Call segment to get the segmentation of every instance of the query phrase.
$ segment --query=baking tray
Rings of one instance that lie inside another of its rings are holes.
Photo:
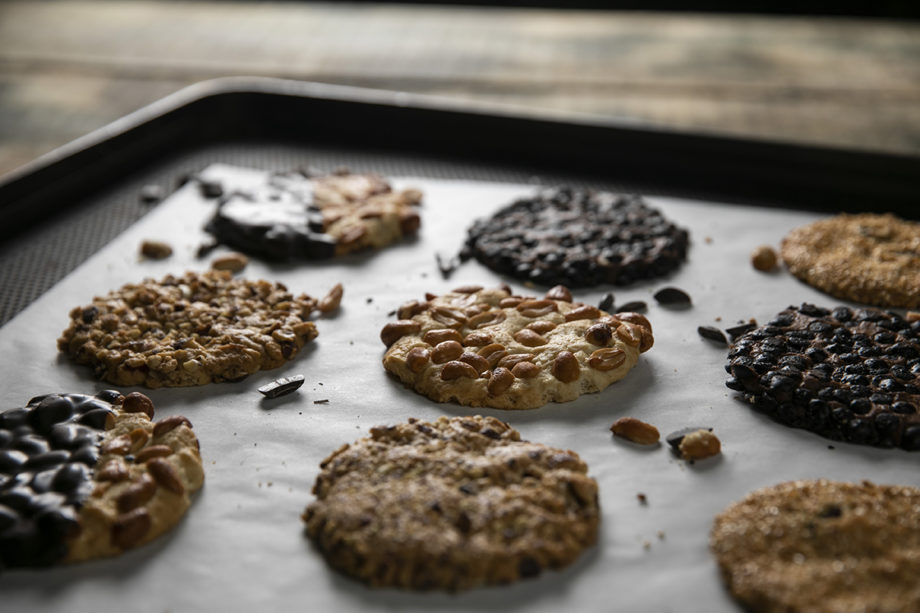
[[[442,610],[734,611],[706,547],[712,516],[751,489],[789,479],[822,477],[918,485],[915,454],[835,443],[775,424],[738,402],[724,386],[725,351],[697,337],[697,325],[727,326],[752,316],[763,322],[787,305],[806,301],[829,305],[837,303],[785,274],[762,275],[746,264],[752,246],[776,242],[791,228],[821,217],[840,192],[829,182],[790,170],[790,182],[769,188],[766,175],[728,162],[732,148],[778,170],[787,166],[767,153],[799,152],[804,166],[836,174],[862,197],[848,204],[881,203],[904,214],[915,160],[819,150],[814,158],[789,145],[733,142],[703,136],[650,133],[630,128],[442,108],[433,102],[338,88],[259,80],[210,83],[153,106],[36,163],[3,183],[4,227],[28,230],[5,241],[4,259],[47,254],[52,287],[2,328],[4,407],[10,408],[41,392],[93,391],[107,386],[58,356],[54,345],[72,307],[125,282],[208,266],[194,256],[210,206],[191,181],[154,207],[137,201],[142,185],[157,185],[171,193],[183,175],[202,172],[230,184],[250,180],[253,168],[267,171],[307,165],[377,171],[426,193],[420,238],[376,253],[302,266],[252,262],[244,275],[282,280],[293,290],[320,295],[339,280],[347,287],[341,315],[318,322],[320,337],[305,354],[283,368],[236,383],[150,391],[160,415],[185,414],[196,424],[208,482],[176,532],[121,558],[38,572],[16,571],[0,576],[5,609],[50,611],[254,609],[363,610]],[[382,371],[379,330],[399,303],[458,285],[507,281],[520,293],[532,290],[469,261],[449,279],[440,278],[433,254],[459,249],[468,221],[542,185],[560,183],[645,191],[670,218],[690,229],[693,243],[687,264],[667,279],[576,292],[576,298],[592,304],[613,288],[619,302],[646,299],[657,342],[628,377],[602,393],[531,411],[511,412],[435,404],[405,389]],[[322,458],[340,444],[361,437],[374,425],[479,412],[508,420],[525,438],[575,450],[587,461],[600,486],[603,517],[600,542],[567,570],[509,586],[452,595],[370,590],[329,570],[303,536],[299,517]],[[607,427],[623,414],[648,420],[665,432],[689,425],[712,425],[726,446],[721,458],[688,466],[661,447],[645,451],[611,439]],[[302,391],[273,403],[262,402],[254,388],[278,375],[305,373]],[[684,287],[694,298],[693,308],[674,312],[653,304],[652,291],[666,284]],[[143,238],[167,238],[177,249],[165,262],[139,261],[136,248]],[[656,159],[655,150],[663,151],[656,170],[686,163],[685,172],[655,180],[653,169],[631,170]],[[846,177],[847,162],[862,167],[861,181]],[[719,159],[736,174],[715,171]],[[868,177],[881,181],[874,196]]]

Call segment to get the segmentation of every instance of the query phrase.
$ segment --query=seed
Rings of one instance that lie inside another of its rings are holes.
[[[511,371],[503,367],[499,367],[494,369],[490,377],[487,387],[489,394],[494,396],[503,393],[514,383],[515,377]]]
[[[166,242],[150,240],[144,240],[141,244],[140,249],[140,253],[145,257],[152,259],[165,259],[172,255],[173,251],[171,246]]]
[[[407,366],[412,373],[420,373],[428,364],[430,357],[430,351],[422,347],[414,347],[407,353],[406,360]]]
[[[689,295],[679,288],[671,287],[667,287],[660,290],[654,294],[654,298],[662,305],[681,306],[687,306],[691,304],[691,299]]]
[[[562,285],[557,285],[546,292],[545,297],[546,299],[563,301],[564,302],[572,302],[572,295],[569,289]]]
[[[397,321],[386,324],[381,332],[380,337],[384,344],[389,347],[401,338],[409,334],[415,334],[419,332],[421,328],[420,322],[402,319]]]
[[[652,331],[652,327],[648,319],[642,314],[635,312],[623,312],[615,315],[614,317],[616,320],[628,322],[645,328],[650,332]]]
[[[318,310],[323,313],[333,312],[339,308],[343,294],[343,287],[341,283],[337,283],[329,292],[325,297],[320,300],[317,306]]]
[[[571,383],[578,379],[580,375],[580,369],[578,361],[572,353],[568,351],[560,351],[554,359],[551,370],[552,374],[559,380],[564,383]]]
[[[431,318],[449,328],[458,328],[462,325],[467,322],[466,316],[458,310],[436,305],[432,310]]]
[[[751,262],[753,267],[757,270],[766,272],[774,269],[777,264],[777,255],[775,251],[772,247],[765,245],[761,245],[754,249],[751,255]]]
[[[622,437],[632,442],[645,445],[649,445],[657,443],[660,437],[659,431],[652,425],[632,417],[623,417],[614,422],[609,429],[616,435]]]
[[[362,225],[360,226],[354,226],[344,231],[337,242],[344,246],[351,246],[356,244],[367,235],[367,227]]]
[[[501,299],[498,305],[502,308],[515,308],[524,301],[524,298],[511,296]]]
[[[120,460],[110,460],[100,469],[96,476],[97,481],[108,481],[117,482],[122,481],[128,478],[128,473],[127,468],[123,461],[119,459]]]
[[[274,398],[291,393],[299,388],[303,385],[305,379],[303,375],[292,375],[294,376],[280,378],[273,381],[258,388],[258,391],[269,398]]]
[[[617,313],[626,312],[645,312],[647,309],[647,304],[643,301],[631,301],[633,302],[628,302],[618,307],[616,310]]]
[[[600,310],[609,312],[613,307],[614,305],[614,295],[611,293],[607,293],[601,300],[598,305],[598,307]]]
[[[697,331],[700,336],[721,345],[727,346],[728,343],[726,338],[722,331],[717,328],[710,326],[698,326]]]
[[[212,270],[224,270],[232,272],[241,272],[248,264],[248,258],[243,254],[236,252],[231,252],[215,258],[211,263]]]

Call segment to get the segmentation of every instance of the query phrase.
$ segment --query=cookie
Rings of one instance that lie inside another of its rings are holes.
[[[906,221],[889,214],[871,214],[849,215],[845,214],[815,222],[791,231],[782,242],[781,255],[790,272],[804,282],[834,297],[884,307],[917,308],[920,304],[920,223]]]
[[[250,254],[276,260],[323,259],[367,249],[378,249],[416,233],[421,223],[417,207],[422,199],[419,190],[394,191],[386,181],[377,175],[344,173],[309,177],[299,173],[273,174],[265,184],[250,191],[231,193],[221,200],[213,217],[205,229],[223,243]]]
[[[504,207],[488,218],[478,220],[470,227],[462,256],[473,257],[496,272],[543,285],[563,284],[572,287],[585,287],[606,284],[624,285],[642,279],[662,276],[674,270],[685,260],[689,240],[687,231],[677,227],[656,210],[648,206],[640,196],[567,188],[559,188],[542,192]]]
[[[570,401],[585,393],[598,392],[624,377],[637,363],[639,354],[649,349],[654,341],[648,319],[637,313],[619,313],[611,315],[593,306],[572,302],[570,291],[561,286],[554,287],[542,298],[515,296],[507,286],[491,289],[468,285],[439,296],[428,294],[425,301],[411,301],[398,309],[399,320],[385,325],[380,337],[388,347],[383,360],[384,367],[408,386],[438,402],[454,401],[467,406],[509,409],[532,409],[550,402]]]
[[[869,308],[856,310],[840,307],[831,311],[808,304],[784,310],[766,325],[745,333],[732,345],[726,370],[731,374],[726,386],[741,393],[753,406],[786,425],[810,430],[830,439],[877,446],[920,451],[920,322],[911,323],[894,313]]]
[[[758,490],[730,506],[715,518],[710,544],[727,587],[746,611],[767,612],[809,611],[816,612],[866,611],[895,613],[920,610],[920,526],[920,489],[902,486],[847,483],[819,480],[788,482]]]
[[[190,504],[190,495],[202,487],[204,477],[197,440],[186,417],[174,416],[153,422],[154,407],[150,399],[136,392],[123,397],[119,392],[109,390],[91,396],[76,394],[52,394],[33,398],[25,407],[0,412],[0,568],[39,567],[116,555],[149,542],[176,525]]]
[[[211,271],[202,273],[188,272],[179,277],[170,275],[159,281],[149,279],[137,284],[129,284],[70,312],[71,323],[58,340],[58,348],[77,363],[91,366],[99,378],[117,385],[143,385],[149,387],[201,385],[214,382],[239,380],[257,371],[275,368],[294,358],[305,344],[317,336],[316,326],[307,319],[318,306],[317,301],[305,294],[295,297],[280,283],[234,279],[228,271]]]
[[[324,460],[312,491],[317,498],[303,513],[307,534],[333,568],[375,587],[394,587],[421,590],[461,590],[489,584],[507,583],[539,574],[543,569],[559,569],[573,562],[583,550],[596,543],[600,515],[596,482],[587,476],[587,466],[575,453],[521,440],[518,432],[495,418],[473,417],[441,418],[431,423],[409,419],[408,423],[370,429],[371,436],[340,448]]]

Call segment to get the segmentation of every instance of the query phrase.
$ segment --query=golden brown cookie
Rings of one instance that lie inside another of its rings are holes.
[[[383,360],[384,367],[413,389],[438,402],[455,401],[468,406],[486,406],[505,409],[531,409],[552,402],[570,401],[585,393],[597,392],[624,377],[637,362],[639,354],[652,347],[653,337],[648,319],[637,313],[608,314],[593,306],[573,302],[569,291],[560,285],[552,289],[542,298],[515,296],[508,287],[485,289],[478,286],[460,287],[441,296],[427,295],[426,300],[409,302],[398,309],[398,321],[385,325],[380,336],[388,348]]]
[[[0,412],[0,567],[37,567],[115,555],[153,540],[176,525],[190,504],[190,495],[202,487],[204,475],[196,438],[186,417],[174,416],[153,422],[154,407],[149,398],[136,392],[123,397],[118,391],[105,391],[92,396],[76,394],[53,394],[33,398],[26,407]]]
[[[214,382],[239,380],[257,371],[275,368],[294,358],[303,346],[317,335],[316,326],[307,318],[320,307],[316,300],[304,294],[295,297],[280,283],[234,279],[228,271],[211,271],[203,273],[188,272],[181,277],[169,276],[160,281],[146,280],[139,284],[129,284],[70,312],[71,323],[58,341],[58,348],[80,364],[91,365],[99,378],[118,385],[143,385],[149,387],[201,385]]]
[[[507,583],[539,574],[543,569],[559,569],[573,562],[583,550],[595,543],[600,519],[596,481],[586,476],[587,467],[575,453],[521,440],[518,432],[496,418],[473,417],[443,418],[431,423],[410,419],[408,423],[371,429],[371,436],[340,448],[323,461],[313,491],[317,499],[303,513],[308,535],[333,568],[375,587],[459,590],[489,584]]]
[[[768,612],[810,611],[815,612],[869,611],[877,613],[920,610],[920,492],[914,487],[875,485],[866,481],[859,484],[819,480],[787,482],[758,490],[730,506],[716,517],[710,543],[725,581],[733,596],[749,611]]]
[[[920,305],[920,224],[900,219],[890,214],[871,214],[849,215],[843,214],[798,228],[790,232],[783,241],[781,251],[782,258],[792,274],[810,285],[835,297],[883,307],[915,308]]]

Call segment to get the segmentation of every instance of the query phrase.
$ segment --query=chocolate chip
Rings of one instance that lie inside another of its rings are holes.
[[[601,300],[598,305],[598,308],[603,311],[608,312],[613,308],[614,304],[614,295],[611,293],[607,293]]]
[[[733,340],[752,330],[754,330],[757,326],[757,324],[753,322],[742,324],[726,329],[726,331]]]
[[[303,375],[295,375],[288,377],[280,378],[258,388],[258,391],[269,398],[276,398],[293,392],[301,387],[305,380]]]
[[[643,313],[647,311],[647,304],[642,301],[630,301],[616,308],[616,313],[627,312],[636,312]]]
[[[691,299],[689,295],[681,289],[674,287],[667,287],[660,290],[654,294],[655,300],[660,304],[670,306],[685,306],[691,304]]]
[[[718,344],[727,346],[728,342],[721,330],[717,328],[709,326],[699,326],[697,329],[699,335],[704,338],[715,342]]]

